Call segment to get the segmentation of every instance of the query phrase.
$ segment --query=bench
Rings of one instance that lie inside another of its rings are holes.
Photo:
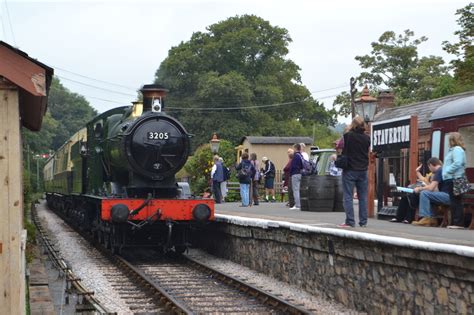
[[[473,230],[474,230],[474,189],[471,189],[468,193],[464,194],[463,193],[462,200],[464,215],[471,213],[471,221],[469,227],[468,225],[468,229]],[[441,224],[442,227],[445,227],[449,225],[449,216],[450,210],[449,206],[444,206],[443,220]],[[471,184],[471,188],[473,187],[473,184]]]

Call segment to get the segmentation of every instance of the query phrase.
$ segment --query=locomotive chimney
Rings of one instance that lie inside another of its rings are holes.
[[[157,84],[150,84],[148,85],[144,85],[141,90],[140,90],[143,96],[143,111],[145,112],[149,111],[156,112],[160,112],[164,110],[164,99],[168,90],[162,86]]]

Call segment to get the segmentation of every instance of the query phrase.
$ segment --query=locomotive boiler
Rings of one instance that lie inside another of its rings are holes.
[[[214,218],[214,204],[212,200],[192,198],[187,183],[177,183],[175,175],[184,165],[190,153],[190,136],[180,122],[164,112],[164,103],[167,90],[158,85],[145,85],[141,90],[143,97],[143,102],[134,102],[132,106],[118,107],[103,113],[95,118],[75,134],[47,161],[44,170],[45,188],[48,205],[60,213],[72,223],[91,233],[102,243],[116,252],[128,246],[152,246],[183,253],[187,245],[189,230],[195,226],[208,222]]]

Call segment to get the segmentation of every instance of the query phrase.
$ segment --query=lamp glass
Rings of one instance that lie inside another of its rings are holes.
[[[363,117],[366,122],[374,121],[373,120],[376,112],[377,106],[376,102],[359,102],[355,104],[356,109],[356,113],[360,116]]]

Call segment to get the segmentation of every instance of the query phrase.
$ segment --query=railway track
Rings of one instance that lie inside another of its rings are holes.
[[[81,279],[76,276],[62,257],[51,240],[47,232],[43,227],[38,217],[35,204],[32,204],[31,209],[31,217],[36,227],[38,239],[40,243],[44,248],[53,264],[60,270],[65,277],[66,277],[69,291],[73,289],[78,296],[82,297],[79,301],[80,303],[77,308],[80,308],[81,312],[95,312],[101,314],[111,314],[107,308],[102,305],[94,296],[94,292],[91,292],[84,287],[81,282]]]
[[[129,313],[154,314],[165,314],[174,313],[175,308],[170,303],[163,303],[163,299],[156,298],[161,294],[157,290],[153,288],[139,276],[122,266],[121,259],[113,255],[102,247],[95,246],[100,255],[94,257],[95,263],[101,271],[103,276],[107,279],[118,294],[122,304],[126,304]],[[49,251],[49,255],[54,263],[66,276],[68,280],[74,287],[78,295],[85,297],[78,310],[79,312],[94,312],[98,314],[115,314],[115,312],[103,306],[104,303],[94,296],[94,292],[89,290],[82,284],[80,279],[75,275],[65,261],[60,257],[59,252],[51,241],[47,232],[41,225],[40,221],[34,208],[32,208],[32,216],[42,241]],[[94,241],[89,237],[80,233],[76,230],[82,237],[86,238],[90,242]]]
[[[120,296],[129,307],[132,313],[160,314],[158,313],[192,314],[215,313],[309,314],[309,311],[262,290],[216,270],[184,255],[175,257],[166,256],[157,252],[140,250],[125,252],[120,256],[114,255],[95,241],[90,235],[74,229],[103,255],[96,259],[105,277],[119,292]]]
[[[288,302],[260,289],[245,283],[229,275],[225,274],[188,257],[184,256],[173,258],[148,255],[138,255],[136,253],[131,256],[124,255],[125,261],[143,275],[145,279],[162,291],[173,297],[176,304],[188,314],[219,313],[242,313],[302,314],[309,314],[309,311]]]

